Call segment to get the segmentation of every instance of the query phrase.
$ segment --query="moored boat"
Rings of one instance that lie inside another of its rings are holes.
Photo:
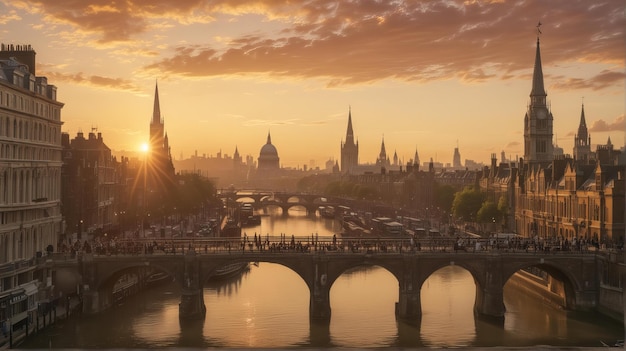
[[[161,272],[156,272],[147,277],[146,281],[146,285],[151,286],[157,285],[162,283],[168,281],[169,275],[167,273]]]
[[[249,268],[250,262],[237,262],[235,263],[230,263],[217,269],[210,279],[213,280],[219,280],[228,278],[242,273]]]

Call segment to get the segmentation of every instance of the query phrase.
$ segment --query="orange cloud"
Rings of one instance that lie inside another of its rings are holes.
[[[72,74],[67,74],[49,71],[42,71],[41,75],[49,78],[55,82],[70,82],[70,83],[86,85],[103,88],[118,90],[123,90],[135,92],[143,92],[140,88],[135,85],[129,80],[118,78],[113,78],[98,76],[86,76],[82,73]]]
[[[394,79],[417,82],[457,78],[469,83],[479,83],[494,79],[511,79],[527,73],[534,60],[533,40],[539,19],[543,22],[542,55],[544,66],[575,61],[613,64],[617,69],[599,74],[591,81],[575,81],[562,83],[572,86],[592,84],[593,90],[616,84],[624,67],[623,43],[626,20],[623,15],[623,0],[609,0],[599,3],[580,0],[527,1],[523,0],[493,1],[437,0],[419,2],[406,0],[388,1],[356,1],[312,0],[300,2],[285,0],[129,0],[122,1],[98,0],[15,0],[7,3],[8,7],[41,13],[49,21],[70,25],[78,31],[95,35],[100,45],[135,41],[146,32],[157,29],[165,35],[173,21],[182,24],[213,21],[218,15],[237,16],[256,14],[267,20],[280,22],[280,32],[263,32],[260,28],[233,38],[218,48],[198,43],[202,39],[186,38],[185,44],[169,48],[169,57],[159,50],[159,59],[144,68],[149,71],[158,70],[161,74],[200,77],[259,74],[295,79],[316,78],[326,80],[329,86],[365,83],[386,79]],[[143,52],[154,51],[149,42],[141,42]]]
[[[560,90],[572,90],[585,89],[600,90],[610,86],[623,86],[624,81],[626,78],[626,73],[619,71],[613,71],[605,70],[591,78],[569,78],[561,76],[549,77],[556,82],[550,86]]]
[[[610,132],[614,131],[623,132],[626,128],[626,123],[624,115],[623,115],[616,118],[615,121],[609,123],[601,119],[601,120],[594,121],[589,130],[591,132]]]
[[[171,56],[157,61],[144,68],[184,76],[209,76],[263,74],[274,77],[307,78],[319,78],[327,80],[329,86],[364,83],[390,78],[409,81],[426,81],[458,77],[467,82],[483,82],[493,78],[510,79],[528,70],[534,61],[533,39],[537,18],[553,18],[558,21],[551,26],[543,25],[546,38],[542,51],[544,66],[574,60],[608,63],[623,61],[624,18],[616,16],[622,11],[619,1],[610,1],[593,7],[584,1],[560,1],[547,3],[511,2],[469,2],[431,1],[426,3],[402,2],[345,2],[311,1],[304,4],[300,12],[305,17],[282,31],[280,37],[258,34],[233,39],[226,50],[192,44],[175,47]],[[596,90],[615,83],[624,75],[620,72],[604,71],[589,82]],[[529,55],[520,57],[520,48],[525,48]],[[285,6],[279,1],[276,6]]]

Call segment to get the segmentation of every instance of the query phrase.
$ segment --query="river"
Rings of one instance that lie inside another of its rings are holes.
[[[624,329],[622,324],[595,313],[578,313],[559,309],[506,286],[504,298],[506,312],[503,326],[475,319],[473,312],[475,284],[470,274],[459,266],[449,266],[434,273],[422,286],[422,317],[420,325],[409,325],[395,321],[394,306],[398,298],[398,283],[390,273],[379,267],[364,267],[344,273],[334,284],[330,293],[332,316],[329,325],[318,326],[309,322],[309,290],[299,276],[283,266],[260,262],[238,277],[222,282],[207,283],[204,290],[204,299],[207,309],[206,320],[181,324],[178,317],[179,289],[174,283],[167,283],[127,299],[119,306],[96,316],[71,318],[41,332],[23,344],[20,348],[201,348],[208,347],[231,348],[269,348],[302,347],[336,348],[351,347],[363,348],[382,347],[472,347],[548,345],[559,346],[601,346],[601,341],[610,342],[623,338]],[[332,220],[308,217],[301,212],[290,210],[289,216],[282,216],[279,210],[263,217],[260,226],[245,229],[249,236],[255,233],[275,235],[283,234],[331,236],[340,230],[339,224]]]

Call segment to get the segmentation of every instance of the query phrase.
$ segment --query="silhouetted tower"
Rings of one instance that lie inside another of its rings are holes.
[[[150,128],[149,153],[146,157],[147,185],[147,190],[150,197],[148,207],[153,206],[158,206],[159,202],[164,200],[167,194],[172,190],[175,183],[175,175],[167,133],[165,132],[164,121],[161,115],[158,88],[158,84],[155,84],[155,93],[153,109],[153,115],[150,124]]]
[[[589,163],[592,155],[591,150],[591,138],[588,132],[586,124],[584,109],[584,103],[581,109],[581,114],[580,121],[577,134],[574,137],[574,146],[573,151],[574,159],[585,164]]]
[[[536,53],[530,98],[530,103],[524,119],[524,161],[532,164],[534,163],[547,164],[553,161],[554,155],[552,140],[553,136],[553,116],[547,105],[547,93],[545,92],[541,61],[539,35],[537,38]]]
[[[376,160],[377,165],[386,167],[390,166],[390,161],[388,157],[387,157],[385,145],[384,140],[384,136],[381,143],[381,149],[379,154]]]
[[[414,168],[413,168],[415,172],[418,172],[420,167],[420,161],[417,149],[416,147],[414,158],[414,160],[413,164]]]
[[[242,158],[239,153],[237,145],[236,147],[233,156],[233,165],[234,167],[238,167],[242,165]]]
[[[353,170],[358,166],[358,148],[359,150],[358,140],[355,144],[351,115],[351,108],[349,108],[348,123],[345,142],[341,142],[341,172],[345,173],[349,173]]]
[[[453,165],[452,165],[454,169],[459,169],[463,167],[461,161],[461,156],[459,151],[458,142],[457,144],[457,148],[456,146],[454,150],[453,161]]]

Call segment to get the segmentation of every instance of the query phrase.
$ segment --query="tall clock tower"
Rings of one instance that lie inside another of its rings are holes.
[[[524,161],[533,164],[546,164],[552,162],[554,157],[553,145],[552,141],[553,137],[553,116],[548,107],[547,102],[547,95],[545,91],[543,77],[540,52],[539,36],[537,40],[536,53],[532,83],[532,89],[530,95],[530,103],[524,119]]]

